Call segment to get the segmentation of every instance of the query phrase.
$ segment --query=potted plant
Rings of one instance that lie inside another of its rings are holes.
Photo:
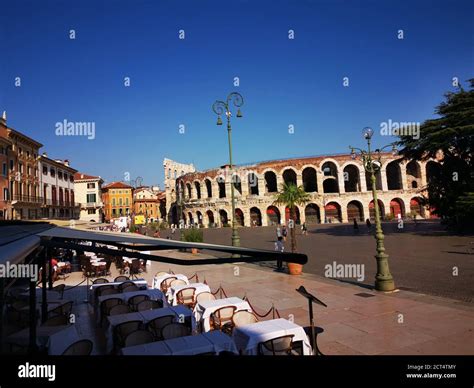
[[[297,252],[296,233],[296,211],[295,209],[297,205],[303,205],[309,202],[310,198],[309,194],[305,192],[303,186],[298,186],[293,183],[284,183],[282,191],[277,194],[274,204],[277,205],[286,205],[290,211],[290,223],[289,227],[290,231],[291,251],[293,253]],[[303,265],[295,263],[288,263],[288,267],[290,275],[300,275],[302,272]]]
[[[202,243],[203,241],[203,231],[197,228],[190,228],[192,229],[185,230],[184,233],[184,241],[187,242],[195,242]],[[199,253],[197,248],[191,248],[191,253],[195,254]]]

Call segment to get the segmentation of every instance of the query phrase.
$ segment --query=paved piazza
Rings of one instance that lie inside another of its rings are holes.
[[[442,228],[437,221],[426,221],[415,226],[412,222],[405,223],[404,229],[398,229],[396,221],[389,223],[383,223],[386,251],[389,255],[390,268],[397,287],[405,288],[421,293],[441,296],[472,303],[474,299],[474,243],[474,237],[451,235]],[[352,225],[318,225],[309,228],[307,236],[302,236],[300,229],[297,236],[298,250],[308,255],[309,261],[303,272],[324,276],[326,264],[335,262],[343,264],[365,264],[365,279],[362,284],[373,285],[376,270],[375,253],[375,240],[367,231],[365,225],[360,225],[359,233],[354,232]],[[273,249],[276,238],[275,227],[258,227],[256,228],[239,228],[242,246],[256,248]],[[208,243],[231,244],[231,228],[219,228],[217,229],[204,229],[204,241]],[[290,243],[288,238],[285,244],[286,251],[290,249]],[[453,269],[458,266],[458,276],[453,276]],[[167,237],[170,233],[166,231],[161,235]]]

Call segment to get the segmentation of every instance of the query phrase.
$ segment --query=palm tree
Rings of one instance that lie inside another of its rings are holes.
[[[295,225],[296,222],[295,217],[296,214],[295,209],[297,205],[303,205],[310,201],[310,195],[304,191],[303,186],[298,186],[293,183],[284,183],[282,189],[276,196],[274,203],[276,205],[286,205],[290,210],[290,220],[292,220],[292,224],[290,228],[291,250],[292,252],[296,252],[297,248],[296,240]]]

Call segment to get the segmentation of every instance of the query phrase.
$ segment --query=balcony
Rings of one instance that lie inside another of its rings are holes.
[[[96,208],[103,207],[103,203],[101,202],[88,202],[84,204],[82,204],[83,207],[88,208]]]
[[[38,204],[43,203],[43,198],[41,197],[32,196],[24,195],[13,195],[13,199],[11,200],[24,203],[31,203]]]

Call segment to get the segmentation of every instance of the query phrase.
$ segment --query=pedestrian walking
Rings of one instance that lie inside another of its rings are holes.
[[[282,233],[283,241],[286,241],[287,236],[288,232],[286,227],[285,224],[282,228]]]
[[[371,232],[371,225],[372,227],[370,220],[371,219],[366,219],[366,224],[369,232]]]
[[[283,236],[279,236],[277,239],[277,240],[275,243],[275,251],[280,252],[284,252]],[[277,262],[277,271],[282,271],[283,269],[283,264],[282,260],[278,259]]]
[[[357,233],[359,232],[359,228],[356,218],[353,219],[353,224],[354,232]]]
[[[281,237],[282,237],[282,234],[280,226],[277,226],[276,232],[277,240]]]
[[[305,235],[307,234],[307,230],[306,223],[304,222],[301,227],[302,231],[302,234]]]

